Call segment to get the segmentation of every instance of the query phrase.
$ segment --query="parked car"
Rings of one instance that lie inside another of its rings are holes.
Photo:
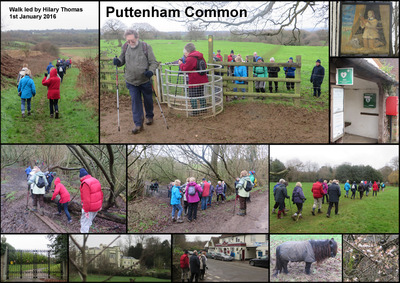
[[[269,260],[268,255],[266,255],[259,258],[250,259],[249,264],[252,266],[259,266],[267,268],[269,267]]]
[[[207,252],[206,255],[207,259],[208,258],[214,259],[214,257],[216,253],[214,252]]]
[[[230,256],[223,253],[216,253],[214,257],[214,259],[218,260],[227,261],[232,261],[233,259],[234,258]]]

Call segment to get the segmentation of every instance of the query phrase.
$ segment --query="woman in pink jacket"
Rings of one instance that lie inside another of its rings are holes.
[[[187,213],[188,220],[190,223],[193,219],[195,221],[197,217],[197,212],[198,202],[200,201],[199,194],[200,193],[202,193],[202,189],[200,185],[196,183],[196,181],[194,177],[190,177],[189,182],[186,187],[186,189],[185,193],[189,207],[188,208],[188,215]]]
[[[58,213],[54,213],[57,215],[61,216],[61,212],[62,208],[63,208],[68,219],[68,223],[71,223],[72,221],[71,217],[68,210],[68,203],[70,200],[70,195],[64,185],[60,182],[60,178],[58,176],[55,180],[54,185],[55,183],[55,189],[51,200],[55,199],[57,195],[60,195],[60,199],[57,203],[58,209]]]

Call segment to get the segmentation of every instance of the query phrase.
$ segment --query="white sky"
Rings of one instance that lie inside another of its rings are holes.
[[[185,23],[175,21],[160,17],[151,19],[140,17],[118,18],[113,14],[106,18],[106,7],[111,6],[116,9],[123,9],[126,7],[136,9],[151,9],[152,6],[159,9],[173,9],[168,2],[155,2],[149,1],[145,2],[141,1],[135,2],[131,1],[127,2],[120,2],[114,1],[110,2],[102,1],[100,4],[100,29],[106,21],[111,18],[118,19],[120,20],[128,27],[135,23],[140,23],[147,22],[160,31],[166,32],[173,31],[186,31]],[[303,16],[298,19],[298,28],[314,28],[315,22],[311,9],[307,9]],[[260,6],[260,2],[249,2],[240,2],[239,9],[243,9],[248,8]],[[185,2],[188,6],[192,6],[196,9],[201,8],[202,2]],[[227,30],[227,28],[222,29],[215,25],[207,30]],[[183,19],[186,17],[184,13],[181,13],[180,18]],[[236,8],[238,2],[237,1],[232,4]],[[176,8],[178,7],[179,3],[173,3]],[[317,28],[328,28],[322,25]],[[248,12],[248,17],[252,16]]]
[[[315,162],[321,166],[326,165],[331,165],[333,166],[342,164],[346,162],[355,165],[369,165],[376,169],[378,169],[388,164],[393,157],[398,156],[398,145],[270,145],[270,153],[271,159],[277,158],[285,164],[289,160],[297,158],[304,163],[308,161]]]
[[[7,234],[9,235],[4,235],[7,239],[6,242],[10,244],[16,249],[33,250],[31,249],[43,250],[47,250],[49,249],[47,245],[51,242],[47,239],[46,235],[28,235],[20,234],[22,235]],[[3,234],[1,235],[3,238]]]
[[[83,2],[77,1],[69,2],[65,1],[61,2],[55,1],[42,2],[32,1],[28,2],[14,1],[1,1],[1,19],[3,28],[5,31],[10,30],[35,30],[58,29],[98,29],[98,2]],[[35,15],[54,14],[56,15],[56,19],[32,19],[11,19],[9,14],[18,15],[19,18],[21,14],[28,15]],[[15,7],[28,8],[32,7],[41,9],[40,13],[30,12],[10,12],[10,7]],[[62,12],[60,7],[71,8],[82,8],[83,12]],[[43,12],[43,7],[59,8],[58,13],[50,12],[51,13]]]
[[[218,237],[222,235],[220,234],[192,234],[188,235],[185,235],[186,241],[195,241],[195,238],[198,237],[199,237],[201,241],[207,241],[211,239],[211,237]]]
[[[87,244],[88,247],[99,247],[100,244],[108,245],[110,243],[118,236],[118,234],[114,235],[97,235],[91,234],[88,239]],[[152,235],[148,234],[146,235],[153,236],[160,238],[161,242],[165,240],[168,240],[171,244],[171,237],[169,234],[163,235]],[[125,240],[128,236],[126,235],[121,234],[121,237],[111,245],[113,246],[117,245],[118,241],[122,242],[120,243],[124,245],[125,245]],[[71,235],[79,242],[77,243],[82,243],[82,239],[83,239],[82,235],[76,234],[78,235]],[[132,234],[132,242],[135,243],[135,234]]]

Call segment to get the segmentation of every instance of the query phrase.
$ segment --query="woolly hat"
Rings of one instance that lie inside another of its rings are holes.
[[[321,63],[321,60],[319,59],[315,61]]]
[[[217,52],[221,52],[221,50],[217,50]]]
[[[232,51],[229,53],[234,54],[234,50],[230,50]]]
[[[80,173],[79,177],[81,178],[89,174],[88,173],[84,168],[82,168],[80,169]]]
[[[289,57],[289,61],[291,58],[293,61],[293,57]]]
[[[264,62],[263,58],[260,56],[259,55],[256,59],[256,61],[260,60],[260,59]]]

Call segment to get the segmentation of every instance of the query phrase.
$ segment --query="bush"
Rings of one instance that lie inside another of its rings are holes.
[[[58,57],[59,52],[59,48],[51,43],[50,41],[43,41],[33,46],[32,50],[39,51],[45,53],[47,53],[56,57]]]

